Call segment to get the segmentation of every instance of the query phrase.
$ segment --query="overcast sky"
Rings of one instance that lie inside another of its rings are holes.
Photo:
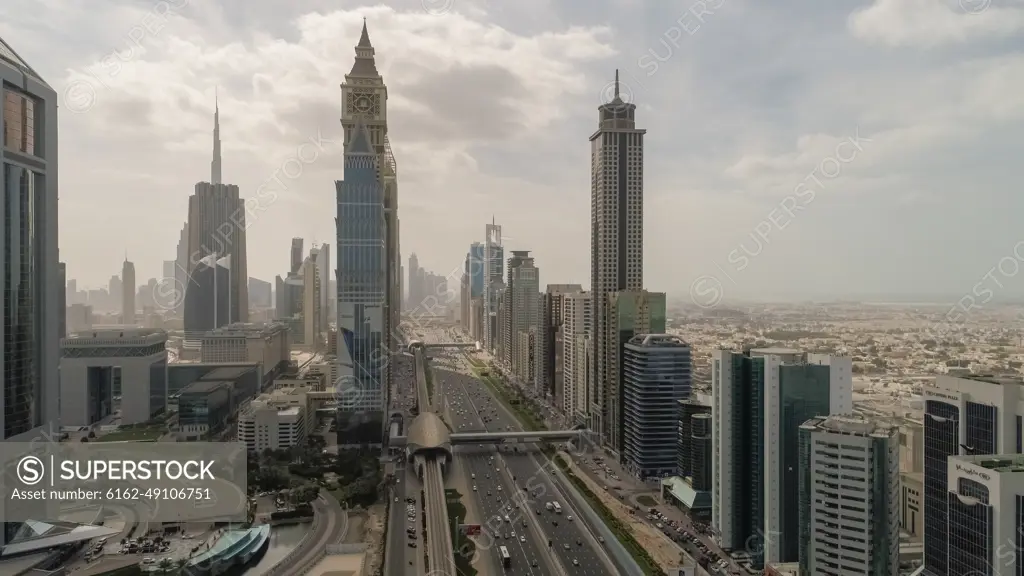
[[[507,248],[534,250],[543,283],[589,282],[589,138],[616,68],[622,69],[622,93],[637,104],[638,126],[646,128],[645,285],[683,297],[695,279],[713,275],[730,296],[759,297],[879,293],[958,294],[969,290],[1023,238],[1024,193],[1020,183],[1024,105],[1024,2],[1017,0],[811,0],[678,0],[400,0],[377,6],[342,0],[4,0],[0,5],[0,35],[62,95],[60,122],[60,249],[70,277],[86,287],[104,285],[128,251],[140,281],[161,275],[161,260],[172,259],[194,183],[209,178],[214,90],[219,86],[225,178],[248,196],[301,152],[306,162],[248,230],[249,275],[269,280],[287,270],[291,236],[334,245],[335,179],[342,179],[340,108],[340,84],[350,67],[364,16],[388,90],[389,135],[398,161],[402,256],[416,252],[422,265],[447,276],[494,215],[504,228]],[[1004,263],[1001,292],[1024,293],[1017,271]]]

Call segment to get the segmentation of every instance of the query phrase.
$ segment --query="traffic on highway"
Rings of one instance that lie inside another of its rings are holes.
[[[500,547],[504,546],[510,558],[506,572],[513,574],[550,574],[554,569],[550,565],[551,553],[558,558],[559,568],[569,574],[596,576],[623,572],[614,566],[602,549],[604,542],[591,534],[571,504],[555,486],[537,457],[543,457],[535,445],[502,445],[496,450],[491,446],[481,445],[467,448],[456,456],[466,459],[472,477],[468,480],[487,520],[484,528],[494,540],[491,552],[499,566],[503,561]],[[491,394],[489,389],[473,376],[463,351],[446,351],[433,354],[431,364],[445,398],[453,432],[485,432],[521,431],[519,424]]]

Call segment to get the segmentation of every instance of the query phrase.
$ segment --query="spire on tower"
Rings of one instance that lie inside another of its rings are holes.
[[[366,20],[365,17],[359,41],[355,48],[356,56],[354,63],[349,75],[362,77],[379,78],[380,75],[375,66],[374,54],[375,52],[369,38]]]
[[[221,147],[219,121],[219,90],[215,87],[215,109],[214,120],[213,143],[213,158],[211,164],[211,184],[222,184]]]
[[[361,48],[372,48],[369,38],[368,34],[366,18],[364,16],[364,20],[361,35],[359,42],[357,46]]]
[[[614,98],[619,100],[620,96],[619,75],[619,71],[620,70],[616,69],[615,74],[615,79]]]

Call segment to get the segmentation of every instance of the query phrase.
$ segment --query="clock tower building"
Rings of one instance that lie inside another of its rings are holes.
[[[385,234],[385,286],[382,314],[386,324],[385,350],[384,354],[393,353],[400,347],[397,333],[400,320],[401,285],[397,177],[397,166],[388,140],[387,111],[387,87],[375,64],[375,51],[370,41],[365,19],[356,49],[354,63],[341,86],[341,123],[344,130],[344,145],[346,150],[359,132],[365,129],[376,157],[377,176],[384,194]],[[393,380],[390,360],[386,361],[381,380],[384,402],[380,409],[385,411],[390,400]],[[346,272],[339,267],[337,272],[340,276]]]

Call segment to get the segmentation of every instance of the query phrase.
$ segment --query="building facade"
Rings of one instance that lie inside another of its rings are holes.
[[[580,290],[565,293],[560,297],[561,309],[561,337],[563,344],[563,350],[561,371],[562,375],[562,411],[575,422],[578,417],[585,418],[588,404],[586,400],[587,391],[585,387],[586,377],[581,371],[579,355],[576,348],[578,338],[585,334],[590,324],[591,302],[590,293]]]
[[[271,283],[256,278],[250,277],[248,280],[249,301],[251,306],[258,309],[269,309],[274,307],[272,295],[272,287]]]
[[[677,407],[678,415],[678,475],[684,478],[690,478],[695,490],[699,478],[704,479],[697,469],[705,463],[697,461],[704,455],[698,455],[698,444],[704,443],[704,432],[698,434],[695,428],[695,417],[699,415],[711,415],[711,406],[702,403],[693,397],[684,400],[680,400]],[[706,430],[707,452],[707,465],[704,471],[710,481],[711,466],[711,429]],[[711,491],[710,482],[699,490]],[[702,425],[706,424],[710,426],[710,422],[701,422]]]
[[[712,436],[713,456],[712,522],[719,544],[726,550],[756,549],[764,552],[753,556],[754,567],[762,568],[765,563],[785,563],[780,558],[798,554],[799,517],[797,513],[799,426],[812,417],[852,413],[852,362],[847,358],[833,358],[809,355],[793,349],[767,348],[736,352],[717,350],[712,353],[712,409],[714,424]]]
[[[290,334],[288,328],[282,323],[259,324],[245,323],[234,323],[208,332],[202,337],[201,358],[202,363],[243,363],[256,362],[262,365],[264,379],[269,381],[282,372],[291,359],[290,346]]]
[[[302,292],[303,342],[308,349],[315,351],[319,349],[323,327],[321,323],[322,316],[321,303],[322,280],[319,274],[319,267],[316,259],[312,256],[303,263],[302,270],[303,283]]]
[[[535,343],[535,369],[534,382],[538,393],[553,400],[554,405],[567,414],[572,414],[564,410],[565,387],[563,377],[564,354],[563,303],[567,294],[582,292],[582,286],[578,284],[548,284],[544,293],[540,295],[538,328]]]
[[[607,357],[610,361],[607,365],[604,373],[609,387],[599,390],[600,393],[612,392],[607,398],[608,414],[610,418],[607,446],[621,458],[623,446],[623,431],[625,422],[623,376],[624,347],[634,336],[642,334],[664,334],[666,330],[666,293],[656,293],[643,290],[614,292],[608,295],[605,310],[607,317],[603,324],[606,329],[605,339],[609,345]]]
[[[593,326],[591,330],[594,362],[591,383],[597,389],[591,409],[591,429],[599,433],[603,443],[614,447],[618,441],[619,417],[614,412],[618,394],[618,381],[613,375],[619,348],[608,339],[613,332],[609,325],[609,295],[622,291],[638,291],[643,289],[643,158],[645,130],[636,128],[634,104],[621,99],[618,88],[618,74],[617,70],[614,100],[599,107],[599,128],[591,137],[591,289],[594,303]]]
[[[137,284],[134,264],[126,259],[123,263],[122,270],[122,324],[129,326],[135,325],[136,321],[136,292]]]
[[[676,475],[678,459],[678,402],[689,397],[692,386],[692,359],[690,346],[678,337],[665,334],[647,334],[633,336],[623,347],[622,376],[623,400],[623,461],[626,469],[642,480]]]
[[[0,342],[3,353],[0,361],[3,377],[3,393],[0,399],[0,440],[14,441],[34,439],[42,431],[59,431],[59,367],[60,363],[59,308],[60,288],[58,259],[58,101],[56,92],[6,43],[0,38],[0,99],[3,103],[2,184],[6,209],[0,244],[4,249],[3,276],[6,289],[2,315],[4,336]],[[0,543],[6,542],[8,534],[6,528],[0,535]],[[16,523],[7,523],[7,528],[16,530]]]
[[[899,513],[899,428],[874,420],[847,416],[811,418],[799,427],[799,478],[798,487],[799,527],[798,556],[801,573],[828,576],[855,574],[871,576],[890,576],[899,573],[900,518]]]
[[[115,373],[119,375],[122,383],[119,393],[121,423],[127,425],[144,423],[165,411],[167,394],[167,334],[162,330],[132,329],[116,329],[74,334],[61,342],[60,376],[61,422],[68,426],[91,426],[113,413],[113,398],[116,394]]]
[[[1022,417],[1024,411],[1021,380],[974,375],[960,376],[939,375],[933,384],[923,388],[922,397],[925,406],[924,429],[924,557],[925,573],[934,576],[953,574],[949,521],[950,507],[950,491],[958,488],[949,484],[949,461],[951,456],[959,456],[969,452],[975,455],[1011,454],[1024,452]]]
[[[386,383],[383,376],[384,365],[388,363],[386,353],[386,319],[384,307],[386,294],[386,263],[384,205],[383,191],[377,176],[376,164],[377,160],[368,129],[361,127],[348,144],[345,154],[345,180],[337,183],[338,207],[338,325],[339,329],[338,350],[339,369],[338,444],[381,443],[383,437]]]
[[[498,300],[504,289],[504,251],[502,243],[502,229],[492,218],[492,223],[485,225],[484,260],[483,315],[483,347],[491,354],[496,353],[498,334],[503,326],[497,322]]]

